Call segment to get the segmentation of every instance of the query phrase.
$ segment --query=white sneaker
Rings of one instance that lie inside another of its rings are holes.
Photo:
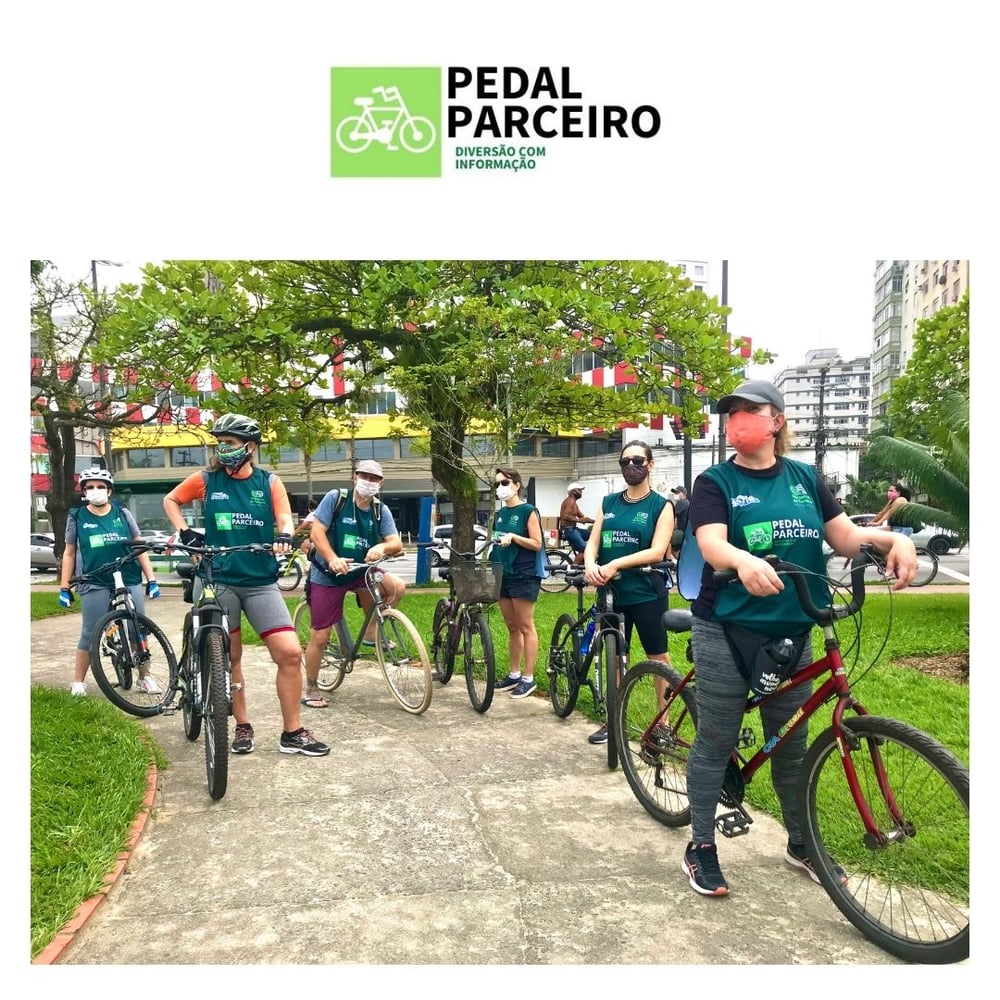
[[[144,692],[151,694],[161,694],[162,690],[155,678],[151,674],[139,679],[137,683],[137,687]]]
[[[84,682],[77,682],[73,681],[71,685],[70,692],[72,696],[86,696],[86,686]]]

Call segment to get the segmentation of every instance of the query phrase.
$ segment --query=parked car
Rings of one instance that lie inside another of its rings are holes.
[[[31,559],[30,566],[31,570],[50,570],[57,569],[59,564],[54,554],[55,536],[49,533],[31,533]]]
[[[436,546],[429,549],[430,565],[434,567],[448,564],[451,552],[447,545],[451,541],[453,528],[451,524],[436,525],[432,532],[432,541]],[[477,523],[474,527],[474,534],[476,539],[475,550],[477,554],[481,553],[485,547],[490,537],[489,531]]]
[[[925,524],[921,532],[916,532],[911,536],[915,545],[925,547],[932,552],[940,556],[960,547],[959,539],[954,533],[936,526]],[[866,526],[877,517],[874,513],[852,515],[850,519],[860,526]],[[829,546],[824,543],[824,551],[828,554],[832,551]]]

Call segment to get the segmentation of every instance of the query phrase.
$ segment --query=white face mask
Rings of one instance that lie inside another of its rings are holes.
[[[496,498],[502,501],[505,501],[515,496],[517,492],[516,488],[512,485],[506,486],[501,485],[496,488]]]
[[[370,499],[377,495],[381,488],[381,484],[361,479],[358,479],[356,483],[355,488],[360,497]]]
[[[103,488],[95,488],[87,488],[85,495],[88,502],[93,505],[100,507],[106,504],[108,500],[108,490]]]

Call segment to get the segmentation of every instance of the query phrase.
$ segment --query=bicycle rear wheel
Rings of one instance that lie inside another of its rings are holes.
[[[228,719],[230,712],[229,693],[227,689],[227,657],[224,639],[220,632],[214,629],[205,635],[202,655],[204,706],[206,768],[209,794],[216,801],[225,795],[228,778]]]
[[[578,668],[578,648],[575,643],[575,620],[569,613],[564,613],[557,619],[550,644],[546,672],[548,677],[550,698],[555,714],[561,718],[569,717],[576,705],[580,690]]]
[[[493,700],[495,680],[495,661],[493,640],[487,617],[483,612],[474,612],[468,614],[463,632],[464,642],[465,678],[470,701],[474,709],[481,714],[488,710]]]
[[[659,661],[646,660],[632,667],[627,673],[620,692],[615,720],[615,737],[618,743],[624,773],[632,791],[649,814],[671,828],[690,824],[690,809],[686,788],[687,760],[696,735],[697,714],[694,688],[690,683],[679,689],[683,678],[676,670]],[[659,682],[665,689],[665,707],[661,708],[657,687]]]
[[[404,710],[412,714],[422,714],[430,705],[433,693],[431,664],[421,637],[408,618],[394,608],[387,608],[379,621],[376,654],[388,688]]]
[[[179,677],[181,684],[181,704],[184,733],[189,741],[196,741],[201,733],[202,720],[201,679],[194,648],[192,612],[188,612],[184,618],[182,650],[179,666]]]
[[[832,726],[819,735],[805,754],[798,790],[798,811],[808,854],[821,884],[846,918],[867,937],[888,952],[908,962],[941,964],[962,961],[969,955],[969,771],[953,754],[926,734],[895,720],[865,715],[843,720],[854,739],[838,744]],[[866,830],[848,785],[842,751],[855,772],[860,793],[879,831],[875,836]],[[848,875],[845,883],[835,865]]]
[[[436,604],[433,617],[431,658],[433,662],[433,677],[443,685],[447,684],[453,675],[455,654],[450,643],[450,632],[449,613],[451,605],[450,599],[441,598]]]
[[[178,666],[172,646],[162,630],[146,616],[123,608],[109,613],[93,627],[90,645],[90,664],[96,682],[109,701],[124,711],[138,717],[151,717],[161,713],[173,696],[173,686],[176,681]]]
[[[332,627],[325,647],[322,654],[316,685],[323,691],[334,691],[341,685],[346,672],[346,650],[351,644],[343,639],[346,626],[346,622],[342,619],[336,626]],[[293,616],[293,625],[304,654],[310,638],[311,630],[311,608],[306,601],[302,599],[296,607]]]
[[[560,593],[566,591],[569,586],[566,574],[573,562],[563,549],[552,548],[545,551],[546,570],[548,575],[541,580],[541,589],[550,593]]]
[[[277,580],[277,585],[280,590],[287,592],[293,591],[298,587],[302,580],[303,574],[301,564],[298,559],[292,559],[282,570]]]
[[[939,566],[938,556],[925,547],[918,547],[916,551],[917,555],[917,571],[909,586],[914,587],[920,587],[928,585],[936,577]]]

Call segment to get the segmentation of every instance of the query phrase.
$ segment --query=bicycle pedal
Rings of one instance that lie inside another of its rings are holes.
[[[746,749],[754,747],[757,741],[754,731],[750,727],[745,727],[741,729],[737,742],[737,748],[742,749]]]
[[[749,831],[749,827],[753,821],[751,817],[742,811],[733,811],[717,816],[715,822],[716,829],[728,838],[744,835]]]

